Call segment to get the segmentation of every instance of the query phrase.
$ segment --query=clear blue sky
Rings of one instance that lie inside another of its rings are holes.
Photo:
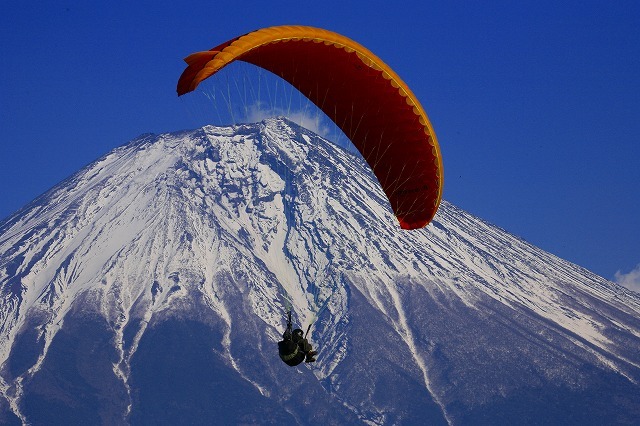
[[[193,51],[208,49],[232,37],[264,26],[294,24],[317,26],[339,32],[363,44],[389,64],[405,80],[423,104],[435,128],[444,155],[445,175],[444,199],[551,252],[611,279],[618,270],[629,272],[640,263],[640,11],[639,1],[415,1],[411,2],[287,1],[124,1],[94,2],[66,0],[32,2],[1,0],[0,15],[0,218],[5,218],[43,192],[108,151],[143,133],[174,131],[193,127],[193,120],[175,92],[175,84],[184,67],[182,58]]]

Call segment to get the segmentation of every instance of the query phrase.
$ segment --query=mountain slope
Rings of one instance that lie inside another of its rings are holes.
[[[415,233],[400,230],[376,181],[362,159],[285,120],[275,119],[252,125],[203,128],[195,131],[144,136],[111,152],[33,202],[0,225],[0,304],[1,420],[36,423],[205,423],[214,416],[235,423],[318,421],[333,424],[453,423],[632,423],[640,417],[640,296],[545,252],[444,202],[432,225]],[[285,310],[291,304],[298,323],[306,325],[318,314],[310,340],[320,348],[318,363],[291,369],[277,359],[275,343],[283,329]]]

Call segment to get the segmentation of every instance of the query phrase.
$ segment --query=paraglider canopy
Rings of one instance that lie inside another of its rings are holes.
[[[367,161],[381,185],[402,228],[407,229],[421,228],[430,222],[438,208],[442,197],[443,169],[439,146],[429,119],[413,93],[394,71],[365,47],[337,33],[317,28],[302,26],[280,26],[261,29],[228,41],[208,51],[194,53],[185,59],[188,65],[180,78],[177,88],[178,96],[192,91],[204,80],[234,61],[240,60],[263,68],[286,80],[319,107],[346,135]]]

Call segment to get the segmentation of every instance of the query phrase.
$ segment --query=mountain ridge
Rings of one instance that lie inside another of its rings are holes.
[[[200,421],[228,404],[229,421],[304,421],[310,414],[325,422],[382,424],[424,421],[453,424],[521,420],[525,422],[582,420],[593,423],[613,415],[628,424],[640,410],[640,296],[546,252],[444,201],[432,224],[419,232],[401,232],[379,186],[363,159],[284,119],[271,119],[261,123],[226,127],[206,126],[198,130],[143,136],[95,161],[0,224],[0,276],[2,312],[0,331],[0,410],[7,419],[38,423],[44,407],[60,413],[60,421],[72,419],[67,401],[96,408],[100,422],[139,422],[167,419]],[[293,370],[280,364],[274,349],[289,304],[299,324],[315,321],[311,340],[321,349],[317,364]],[[61,359],[73,339],[101,353],[96,374],[81,366],[91,362],[80,347],[66,355],[77,362],[72,369]],[[196,384],[180,382],[181,397],[167,385],[173,367]],[[210,387],[210,383],[234,383],[231,400]],[[311,400],[287,379],[304,377]],[[254,402],[255,410],[236,404],[234,397]],[[562,403],[581,408],[582,413],[567,412]],[[78,401],[78,389],[95,397]],[[75,371],[71,379],[56,371]],[[196,370],[210,381],[197,380]],[[158,400],[175,407],[174,414]],[[109,394],[100,383],[117,390]],[[612,395],[599,398],[604,389]]]

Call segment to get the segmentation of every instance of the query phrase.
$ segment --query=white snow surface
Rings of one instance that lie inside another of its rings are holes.
[[[566,331],[566,335],[608,369],[638,381],[629,371],[640,366],[606,330],[619,329],[640,338],[640,330],[602,309],[601,305],[635,318],[640,317],[640,296],[540,249],[443,201],[435,220],[423,230],[401,231],[377,182],[362,159],[285,120],[273,119],[256,124],[227,127],[208,126],[195,131],[145,136],[106,155],[39,198],[0,225],[0,365],[7,362],[18,334],[34,318],[44,318],[38,330],[45,344],[34,366],[17,378],[3,378],[0,391],[15,387],[12,407],[18,412],[21,379],[37,372],[51,342],[80,294],[90,295],[113,328],[121,360],[113,369],[126,385],[131,357],[152,318],[162,312],[183,310],[195,293],[228,325],[224,343],[230,363],[263,393],[269,392],[240,367],[232,350],[229,331],[234,325],[225,296],[228,290],[219,276],[241,274],[246,285],[238,290],[277,340],[282,329],[285,306],[290,303],[300,324],[310,324],[320,306],[313,294],[331,295],[322,322],[311,335],[315,341],[326,342],[329,354],[312,369],[319,379],[329,379],[348,353],[341,342],[349,316],[347,281],[379,310],[406,343],[427,389],[446,417],[447,390],[435,385],[428,346],[416,336],[416,328],[404,310],[408,285],[421,287],[436,300],[456,300],[471,310],[484,311],[487,297],[506,308],[539,316]],[[142,321],[131,345],[125,346],[123,331],[132,320]]]

